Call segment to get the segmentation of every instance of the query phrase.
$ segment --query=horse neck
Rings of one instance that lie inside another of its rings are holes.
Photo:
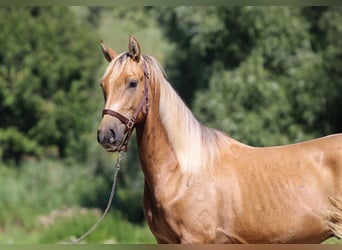
[[[176,157],[168,140],[167,134],[165,129],[159,116],[159,106],[160,92],[157,85],[154,84],[151,90],[153,98],[150,98],[150,107],[144,122],[136,126],[139,157],[144,174],[146,183],[149,185],[150,189],[159,185],[163,185],[170,175],[176,176],[180,173]]]

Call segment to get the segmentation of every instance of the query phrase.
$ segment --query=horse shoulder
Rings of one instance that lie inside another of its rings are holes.
[[[158,243],[180,243],[179,237],[177,232],[171,226],[167,215],[167,211],[164,204],[158,199],[156,199],[155,193],[151,191],[150,186],[145,182],[144,193],[143,204],[144,212],[147,223],[151,231],[155,237]]]

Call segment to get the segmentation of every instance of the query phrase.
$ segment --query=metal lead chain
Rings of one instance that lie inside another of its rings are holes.
[[[87,237],[90,233],[94,231],[97,226],[102,222],[104,218],[107,214],[109,210],[115,193],[117,178],[118,173],[120,169],[120,164],[123,157],[123,154],[126,152],[120,151],[116,160],[115,169],[113,177],[113,182],[109,199],[107,205],[107,206],[103,214],[95,224],[87,231],[81,236],[78,238],[72,241],[73,244],[77,244],[78,243],[83,239]]]

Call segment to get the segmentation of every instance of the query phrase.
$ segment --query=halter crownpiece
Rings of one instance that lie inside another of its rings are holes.
[[[127,152],[128,148],[128,143],[134,128],[136,119],[138,115],[141,110],[145,114],[148,112],[149,106],[148,94],[149,78],[150,77],[148,71],[147,66],[145,60],[144,62],[144,85],[143,96],[138,107],[130,118],[128,118],[113,110],[109,109],[104,109],[102,115],[102,116],[107,115],[113,116],[114,117],[120,120],[126,127],[125,134],[118,148],[119,153],[121,151]]]

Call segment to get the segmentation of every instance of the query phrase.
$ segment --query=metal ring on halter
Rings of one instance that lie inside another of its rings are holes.
[[[134,117],[130,118],[126,125],[127,129],[132,129],[134,125],[135,120],[132,118]]]

